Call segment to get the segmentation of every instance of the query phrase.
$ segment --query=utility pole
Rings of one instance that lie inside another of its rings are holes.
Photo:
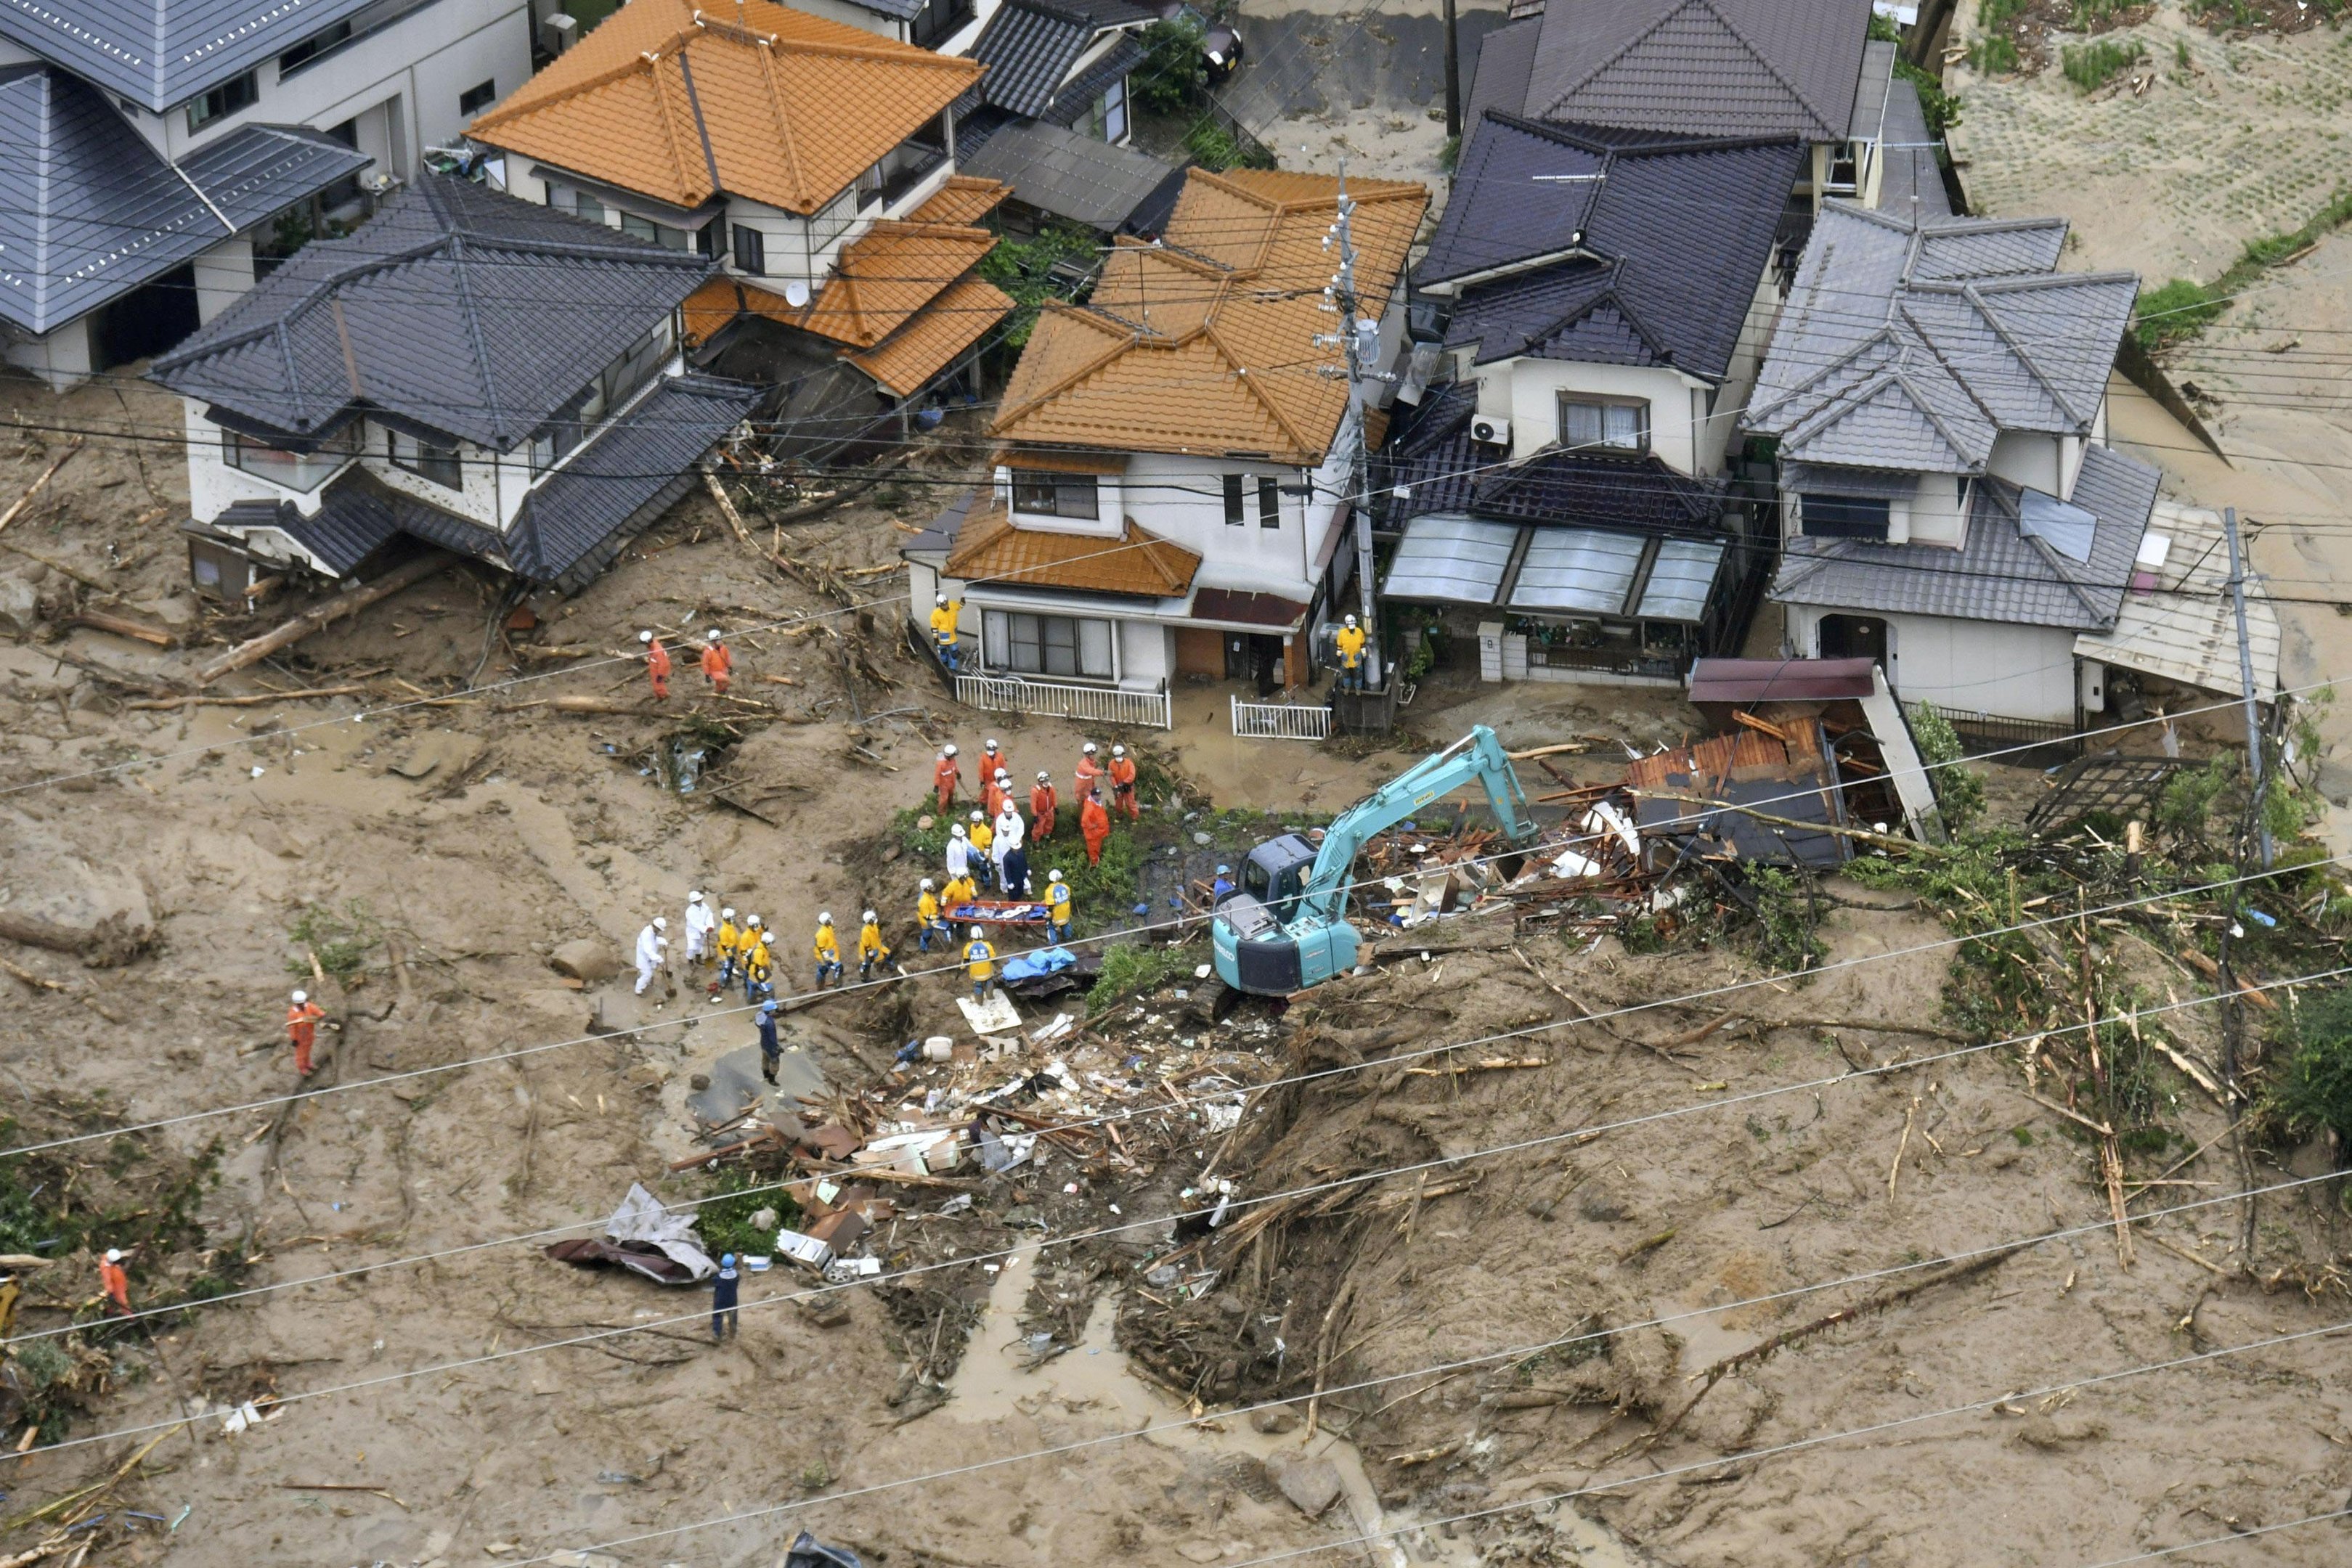
[[[2263,867],[2267,870],[2273,866],[2274,848],[2263,810],[2266,772],[2262,735],[2258,719],[2256,693],[2245,604],[2243,563],[2235,507],[2225,508],[2224,522],[2231,571],[2229,581],[2235,617],[2250,783],[2256,804],[2254,821]]]
[[[1463,133],[1459,77],[1456,6],[1456,0],[1443,0],[1445,131],[1449,138],[1459,139]]]
[[[1359,319],[1354,268],[1356,258],[1351,223],[1354,204],[1347,193],[1345,157],[1339,162],[1337,219],[1325,238],[1325,248],[1338,250],[1339,267],[1324,291],[1324,308],[1337,311],[1341,320],[1336,344],[1328,337],[1318,338],[1318,345],[1342,349],[1350,405],[1343,418],[1349,444],[1345,498],[1353,510],[1361,628],[1365,633],[1366,688],[1379,690],[1384,682],[1376,615],[1373,546],[1367,495],[1370,469],[1365,413],[1360,395],[1361,385],[1378,373],[1367,370],[1361,329],[1371,324]]]

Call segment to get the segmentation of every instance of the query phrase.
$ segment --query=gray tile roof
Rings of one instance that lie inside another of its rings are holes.
[[[1899,78],[1891,81],[1885,120],[1879,209],[1903,220],[1941,218],[1952,215],[1941,172],[1915,83]]]
[[[37,65],[0,69],[0,318],[27,332],[46,332],[171,270],[232,235],[365,166],[371,160],[313,131],[269,125],[247,125],[198,149],[176,170],[129,126],[103,94],[65,72]]]
[[[372,0],[0,0],[0,37],[159,112],[272,57],[365,7]]]
[[[2053,269],[2067,230],[2064,220],[1923,219],[1918,223],[1832,201],[1819,214],[1743,423],[1753,433],[1780,438],[1782,460],[1953,474],[1983,473],[1998,434],[2011,430],[2090,435],[2138,287],[2132,274],[2060,274]]]
[[[864,10],[898,21],[911,21],[921,12],[926,0],[846,0],[846,3]]]
[[[1040,118],[1065,127],[1073,127],[1087,115],[1093,103],[1112,82],[1129,74],[1144,62],[1148,52],[1136,36],[1129,32],[1118,37],[1101,58],[1079,71],[1062,86]],[[1130,120],[1135,111],[1130,104]]]
[[[311,243],[177,350],[156,360],[152,379],[257,428],[299,435],[321,434],[362,407],[487,446],[508,451],[537,431],[627,346],[663,320],[714,270],[716,265],[456,178],[426,174],[397,193],[351,237]]]
[[[1045,212],[1105,232],[1116,231],[1171,173],[1170,166],[1131,147],[1114,146],[1068,129],[1033,120],[1008,125],[992,134],[977,152],[959,159],[960,171],[966,175],[999,180],[1013,186],[1015,200]]]
[[[1489,113],[1475,125],[1442,219],[1414,279],[1419,287],[1453,284],[1460,291],[1448,341],[1476,344],[1480,362],[1525,354],[1612,363],[1675,365],[1702,378],[1724,375],[1773,248],[1790,188],[1809,153],[1799,141],[1685,138],[1542,123]],[[1501,271],[1488,282],[1464,282]]]
[[[1874,141],[1884,138],[1898,45],[1892,40],[1871,39],[1865,43],[1848,130],[1850,140]]]
[[[1465,123],[1475,126],[1489,110],[1515,115],[1525,112],[1529,77],[1542,26],[1542,16],[1534,16],[1495,28],[1480,40],[1464,109]]]
[[[1789,538],[1769,595],[1775,601],[2080,630],[2104,630],[2115,624],[2157,493],[2158,471],[2133,458],[2095,444],[2087,448],[2070,501],[2097,518],[2089,560],[2078,564],[2018,529],[2020,487],[1995,477],[1977,480],[1966,542],[1960,550],[1828,538]]]
[[[692,470],[709,448],[760,405],[763,389],[716,377],[690,374],[665,380],[650,395],[603,430],[588,447],[530,494],[509,534],[508,551],[516,572],[530,580],[572,586],[602,570],[633,534],[657,518],[694,479]]]
[[[1816,142],[1843,141],[1853,118],[1871,7],[1870,0],[1580,0],[1547,8],[1531,66],[1523,112],[1535,117],[1717,135],[1796,134]]]
[[[1079,57],[1105,29],[1149,22],[1154,14],[1120,0],[1004,0],[972,44],[970,57],[989,66],[980,88],[983,101],[1024,116],[1043,116]]]

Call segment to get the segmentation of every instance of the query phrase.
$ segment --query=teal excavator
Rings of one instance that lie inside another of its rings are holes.
[[[1261,844],[1248,853],[1238,889],[1218,904],[1213,922],[1214,968],[1219,978],[1234,991],[1263,996],[1287,996],[1355,967],[1361,938],[1344,917],[1354,862],[1367,840],[1454,790],[1475,783],[1483,786],[1494,815],[1513,841],[1524,841],[1534,834],[1526,798],[1508,758],[1490,727],[1479,725],[1460,741],[1416,765],[1334,820],[1318,847],[1299,834],[1286,834]]]

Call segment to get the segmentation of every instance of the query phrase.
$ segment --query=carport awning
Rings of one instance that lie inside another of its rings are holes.
[[[1460,514],[1433,513],[1411,519],[1392,559],[1382,591],[1391,599],[1504,608],[1532,614],[1600,616],[1691,622],[1703,619],[1725,560],[1725,542],[1595,528],[1500,523]]]

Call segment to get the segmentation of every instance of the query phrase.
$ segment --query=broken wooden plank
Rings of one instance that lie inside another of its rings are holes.
[[[68,624],[92,629],[127,637],[167,649],[175,645],[177,638],[167,629],[130,617],[95,609],[82,609],[68,617]]]
[[[272,630],[240,644],[196,671],[192,681],[202,687],[237,669],[244,668],[320,631],[341,616],[352,614],[447,569],[456,558],[436,550],[396,568],[373,582],[345,591]]]
[[[0,530],[5,530],[47,486],[58,471],[84,446],[84,438],[78,434],[68,445],[0,516]]]

